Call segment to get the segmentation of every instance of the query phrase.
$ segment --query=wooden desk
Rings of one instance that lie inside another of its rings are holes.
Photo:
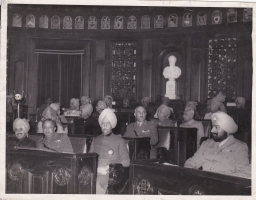
[[[150,147],[151,149],[150,143],[150,139],[149,137],[133,138],[124,137],[124,138],[128,144],[129,148],[129,150],[130,160],[143,159],[149,159],[150,157]]]
[[[251,195],[251,179],[242,178],[204,171],[176,166],[172,165],[166,165],[155,162],[157,160],[137,160],[131,161],[129,181],[130,186],[129,191],[130,194],[142,194],[146,195],[150,194],[161,195],[229,195]]]
[[[82,154],[76,154],[58,153],[38,150],[24,149],[19,149],[17,150],[8,150],[6,154],[6,193],[12,193],[19,194],[23,193],[28,194],[34,193],[35,194],[96,194],[96,187],[97,159],[98,155],[94,153]]]
[[[197,149],[197,129],[195,128],[187,128],[167,127],[158,127],[159,141],[159,143],[154,147],[156,151],[159,146],[157,145],[163,141],[160,140],[164,140],[165,143],[167,139],[166,139],[168,135],[169,137],[169,143],[167,149],[167,153],[166,157],[170,160],[171,160],[172,164],[177,164],[175,165],[183,166],[186,160],[191,157],[193,156]]]

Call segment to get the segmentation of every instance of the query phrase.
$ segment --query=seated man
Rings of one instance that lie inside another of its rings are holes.
[[[130,102],[128,98],[123,98],[123,107],[125,108],[129,108],[130,106]]]
[[[238,128],[235,122],[230,116],[223,112],[213,113],[211,120],[213,125],[212,132],[212,139],[208,139],[207,141],[203,142],[201,146],[195,154],[185,162],[185,167],[199,169],[201,166],[203,170],[231,175],[250,178],[251,174],[248,156],[248,148],[246,144],[234,138],[232,134],[236,132]]]
[[[24,119],[17,118],[13,123],[13,129],[15,133],[16,138],[12,137],[9,137],[7,140],[6,145],[7,149],[9,149],[17,147],[36,147],[36,142],[28,138],[28,132],[30,128],[30,126],[28,122]]]
[[[56,133],[56,129],[57,127],[56,122],[50,119],[45,119],[47,120],[44,120],[42,125],[43,127],[43,132],[45,136],[44,138],[40,139],[38,143],[37,144],[37,148],[49,150],[56,152],[60,152],[73,153],[73,150],[72,145],[67,135],[62,133]]]
[[[42,120],[38,122],[37,127],[37,133],[43,133],[43,127],[42,125],[44,120],[49,119],[53,120],[53,122],[54,120],[57,126],[57,128],[56,132],[59,133],[66,133],[67,135],[68,131],[67,128],[63,128],[62,124],[61,123],[60,118],[58,116],[57,111],[53,109],[52,104],[51,105],[47,107],[44,111],[42,115]]]
[[[42,104],[39,109],[37,113],[37,121],[40,121],[41,120],[43,111],[52,103],[52,100],[48,97],[45,102],[45,104]]]
[[[200,145],[200,141],[201,137],[204,137],[204,128],[202,123],[197,121],[193,119],[194,115],[194,110],[190,109],[188,109],[184,111],[184,113],[183,117],[184,123],[181,124],[180,127],[189,128],[197,128],[197,149],[198,149]]]
[[[145,108],[141,106],[138,106],[135,110],[134,117],[135,115],[136,120],[137,121],[128,125],[125,134],[122,136],[125,137],[133,137],[131,138],[140,137],[150,137],[150,144],[151,146],[156,145],[158,141],[158,137],[157,128],[156,124],[152,122],[146,121],[146,116],[147,114]],[[154,148],[151,148],[150,154],[150,158],[156,158],[157,154],[157,153]]]
[[[176,121],[169,119],[169,117],[171,114],[171,108],[165,105],[161,105],[158,109],[156,114],[158,119],[153,119],[152,122],[154,122],[156,125],[166,127],[166,126],[170,127],[174,127],[176,122]]]
[[[145,108],[146,112],[147,117],[146,115],[146,117],[148,121],[149,121],[154,118],[154,113],[155,115],[156,110],[152,105],[150,102],[150,98],[148,97],[143,97],[141,100],[141,105]]]
[[[70,101],[70,109],[64,112],[64,116],[79,116],[81,115],[81,111],[79,111],[79,99],[72,98]]]
[[[112,96],[108,95],[107,94],[104,98],[104,100],[106,104],[107,108],[112,108],[112,104],[113,100]]]
[[[227,113],[227,111],[223,103],[224,101],[225,103],[225,100],[226,96],[225,96],[220,92],[217,96],[212,98],[210,102],[210,112],[205,114],[204,119],[211,119],[211,115],[212,117],[213,113],[215,113],[219,111],[221,111]]]
[[[198,104],[197,102],[193,101],[188,101],[185,106],[185,110],[191,109],[194,110],[194,119],[200,119],[200,117],[196,110],[196,108]]]
[[[80,102],[81,100],[80,112],[81,110],[81,116],[85,119],[89,117],[92,113],[93,111],[93,107],[92,107],[90,98],[87,96],[82,96]]]
[[[123,165],[123,167],[129,167],[130,163],[129,155],[127,146],[123,138],[112,133],[112,129],[116,127],[117,121],[116,116],[112,110],[107,107],[100,115],[98,120],[103,134],[100,135],[93,139],[90,149],[89,153],[93,152],[98,154],[99,156],[97,173],[96,190],[96,194],[105,194],[108,186],[109,174],[109,164],[114,163],[119,163]]]
[[[166,97],[162,97],[161,102],[162,100],[162,103],[158,108],[155,114],[154,113],[154,118],[158,118],[158,115],[157,115],[159,108],[163,105],[167,106],[167,108],[168,106],[171,111],[171,113],[175,112],[173,110],[173,108],[169,107],[170,99]]]

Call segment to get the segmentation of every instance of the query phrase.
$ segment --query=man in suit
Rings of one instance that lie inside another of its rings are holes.
[[[132,123],[127,126],[127,129],[123,137],[149,137],[151,138],[150,141],[151,146],[156,145],[158,141],[158,138],[157,127],[155,123],[147,121],[146,118],[147,113],[146,112],[145,108],[141,106],[138,106],[135,110],[134,117],[135,115],[136,121],[137,122]],[[150,158],[156,158],[156,153],[155,149],[151,148],[150,154]]]
[[[195,111],[191,109],[188,109],[184,111],[184,113],[183,117],[184,123],[181,124],[180,127],[187,128],[197,128],[197,150],[200,146],[200,141],[203,136],[204,138],[204,128],[202,122],[197,121],[193,119],[195,112]]]
[[[185,163],[185,167],[199,169],[201,166],[203,170],[208,171],[220,173],[230,175],[251,178],[251,167],[249,163],[248,152],[248,148],[246,144],[238,140],[233,137],[233,133],[237,131],[238,127],[234,121],[230,116],[223,112],[219,111],[219,112],[213,114],[211,119],[213,127],[211,131],[212,131],[212,138],[202,143],[200,147],[193,157],[189,158]]]
[[[99,156],[97,173],[96,188],[96,194],[105,194],[108,186],[109,174],[109,164],[114,163],[119,163],[123,165],[123,167],[128,167],[130,164],[130,160],[127,146],[124,139],[121,137],[112,133],[112,129],[116,127],[117,121],[116,115],[114,113],[111,108],[105,108],[101,113],[98,120],[102,130],[102,134],[93,139],[89,153],[93,152],[98,154]]]

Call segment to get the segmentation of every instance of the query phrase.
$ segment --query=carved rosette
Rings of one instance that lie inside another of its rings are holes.
[[[92,170],[90,166],[89,165],[85,165],[85,167],[84,165],[80,171],[79,175],[78,176],[79,183],[81,183],[83,185],[88,185],[86,184],[90,183],[92,172]]]
[[[19,162],[16,162],[10,166],[8,170],[8,174],[11,179],[14,180],[18,180],[23,177],[24,173],[24,170],[22,166]]]
[[[121,182],[123,176],[124,170],[123,166],[120,164],[110,164],[109,167],[109,185],[117,184]]]
[[[201,186],[195,185],[191,187],[188,192],[188,195],[205,195],[205,191],[204,190]]]
[[[71,176],[71,170],[65,167],[58,167],[58,169],[57,167],[53,173],[53,178],[56,183],[57,184],[61,186],[63,186],[67,184]]]
[[[149,180],[144,178],[140,178],[139,180],[138,178],[136,182],[135,180],[135,183],[136,193],[140,195],[149,195],[153,194],[153,187]]]

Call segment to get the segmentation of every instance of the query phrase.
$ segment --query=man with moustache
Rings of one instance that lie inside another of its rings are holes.
[[[202,170],[220,173],[228,175],[250,178],[251,176],[251,168],[249,163],[248,152],[248,148],[246,144],[238,140],[233,137],[233,133],[237,131],[238,127],[234,121],[230,116],[223,112],[219,111],[219,112],[213,114],[211,119],[213,127],[211,131],[212,133],[212,138],[205,141],[200,147],[193,157],[189,158],[185,163],[184,167],[191,168],[198,168],[202,167]]]
[[[154,122],[150,122],[146,120],[146,116],[147,114],[146,109],[142,106],[138,106],[135,110],[134,115],[136,119],[136,122],[132,123],[127,126],[127,129],[123,137],[133,137],[131,138],[138,137],[150,137],[150,145],[152,146],[157,144],[158,140],[157,126]],[[154,148],[151,148],[150,154],[150,158],[156,158],[157,154],[157,153]]]
[[[7,140],[6,145],[7,149],[12,149],[18,147],[30,147],[35,148],[36,146],[36,142],[28,138],[28,132],[30,128],[30,126],[26,119],[17,118],[13,123],[13,129],[15,133],[16,138],[12,137],[9,137]]]
[[[119,136],[112,133],[112,129],[116,127],[117,121],[116,115],[114,113],[111,108],[105,108],[101,113],[98,120],[102,131],[102,134],[93,139],[90,149],[89,153],[93,152],[99,154],[98,161],[97,175],[96,186],[96,194],[105,194],[107,190],[109,177],[109,164],[113,164],[118,163],[122,164],[123,167],[128,167],[130,164],[130,160],[127,146],[124,139]]]
[[[41,138],[37,144],[37,148],[41,149],[48,150],[56,152],[65,153],[73,153],[73,150],[72,145],[66,133],[57,133],[56,130],[57,126],[55,121],[51,119],[45,119],[42,124],[44,136],[45,137]]]

